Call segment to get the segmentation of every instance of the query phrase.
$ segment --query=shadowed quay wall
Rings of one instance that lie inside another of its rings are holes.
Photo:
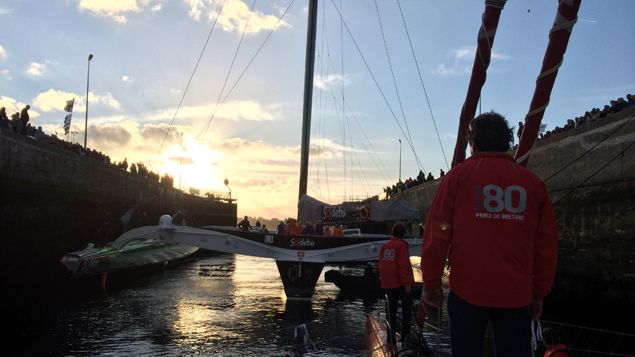
[[[90,242],[102,245],[115,239],[123,231],[119,220],[129,209],[136,207],[127,228],[157,224],[161,214],[173,214],[182,209],[187,210],[188,223],[203,225],[236,225],[236,205],[191,195],[82,155],[72,151],[3,130],[0,134],[0,235],[3,245],[0,255],[0,277],[2,284],[11,286],[36,285],[57,280],[62,272],[59,260],[66,252],[82,249]]]
[[[560,249],[557,282],[547,302],[548,313],[557,309],[560,318],[570,320],[585,318],[596,321],[602,319],[602,315],[611,315],[611,319],[635,315],[635,180],[635,146],[630,146],[635,140],[635,108],[630,108],[583,126],[538,141],[531,155],[528,167],[545,181],[557,215],[560,238]],[[436,180],[405,191],[398,196],[412,203],[420,210],[424,221],[440,180]],[[624,327],[632,331],[635,327],[624,318]],[[609,313],[607,309],[614,311],[616,315]]]

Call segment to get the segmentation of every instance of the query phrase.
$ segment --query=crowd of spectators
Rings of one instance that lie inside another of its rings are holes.
[[[384,187],[383,191],[386,195],[387,199],[398,193],[417,186],[426,182],[434,181],[435,179],[434,175],[430,171],[426,176],[423,171],[420,170],[419,173],[415,179],[413,179],[410,177],[403,182],[401,180],[394,184],[395,185]],[[444,177],[445,173],[442,168],[440,171],[440,177]]]
[[[635,95],[627,93],[626,98],[622,97],[610,101],[610,103],[606,105],[601,109],[596,107],[589,111],[586,111],[583,115],[573,118],[567,119],[567,123],[563,127],[557,126],[552,130],[539,134],[539,139],[549,137],[574,128],[579,127],[603,118],[612,113],[617,113],[626,108],[635,106]],[[519,137],[522,132],[522,127],[520,124],[517,133]]]
[[[26,136],[39,141],[64,149],[100,162],[105,165],[115,167],[120,169],[142,177],[152,182],[159,183],[167,187],[172,187],[174,182],[173,178],[167,174],[162,176],[147,169],[145,165],[140,162],[129,165],[126,159],[119,162],[112,162],[109,156],[97,150],[85,148],[81,144],[66,141],[59,138],[55,135],[48,135],[44,133],[41,126],[35,127],[31,125],[28,111],[31,107],[27,104],[21,111],[13,114],[10,120],[7,116],[5,107],[0,108],[0,132],[12,132],[16,134]]]
[[[538,139],[546,138],[574,128],[576,128],[606,117],[610,114],[619,112],[624,109],[631,107],[635,107],[635,95],[631,94],[627,94],[625,98],[621,97],[611,101],[601,109],[599,108],[594,108],[590,111],[586,111],[583,115],[567,120],[567,123],[563,127],[557,126],[552,130],[539,133]],[[417,186],[421,184],[435,179],[431,172],[426,177],[421,170],[416,179],[409,178],[404,182],[400,181],[393,185],[385,187],[383,190],[387,199],[398,193]],[[519,140],[524,128],[523,122],[519,122],[516,130]],[[442,169],[440,173],[441,178],[445,174]]]
[[[330,236],[339,237],[344,235],[342,225],[337,225],[331,226],[320,223],[313,224],[310,222],[305,223],[304,225],[300,225],[295,218],[288,218],[284,221],[280,221],[276,229],[277,234],[301,235],[324,236]]]
[[[293,235],[320,236],[332,236],[336,237],[343,236],[344,233],[342,225],[333,225],[331,226],[320,223],[313,224],[309,221],[303,225],[298,223],[296,219],[290,217],[284,220],[280,220],[275,230],[270,230],[257,219],[253,228],[246,215],[243,220],[238,223],[238,228],[243,231],[255,231],[265,233],[272,233]]]

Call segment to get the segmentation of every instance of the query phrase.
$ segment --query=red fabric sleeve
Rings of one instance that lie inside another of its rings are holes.
[[[422,247],[421,264],[421,269],[423,278],[424,286],[429,289],[441,289],[443,271],[449,248],[451,242],[454,205],[457,187],[456,186],[457,179],[456,170],[452,170],[445,176],[440,185],[434,199],[427,218]]]
[[[405,243],[400,245],[398,255],[398,261],[399,273],[401,277],[401,281],[404,286],[414,286],[414,275],[412,270],[412,266],[410,260],[408,244],[407,242],[403,241]]]
[[[555,278],[558,250],[558,234],[555,214],[550,201],[547,195],[544,183],[541,183],[541,190],[544,195],[544,202],[542,207],[539,225],[536,233],[535,250],[533,269],[533,298],[536,300],[541,300],[549,293]]]

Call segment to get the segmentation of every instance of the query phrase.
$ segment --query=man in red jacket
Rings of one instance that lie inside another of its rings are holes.
[[[401,340],[403,341],[410,332],[411,310],[412,306],[411,291],[414,284],[414,278],[410,261],[408,243],[403,240],[405,233],[405,226],[401,223],[396,223],[392,230],[393,237],[381,247],[379,258],[379,267],[381,288],[385,290],[388,299],[389,325],[388,342],[395,345],[395,329],[398,300],[401,300],[402,312]]]
[[[472,156],[446,174],[437,192],[428,216],[423,240],[421,264],[425,288],[422,297],[423,302],[436,307],[441,307],[443,300],[441,280],[446,259],[449,255],[450,267],[448,306],[452,351],[453,357],[482,355],[485,328],[489,320],[494,330],[496,354],[500,356],[527,356],[530,351],[530,321],[541,316],[543,299],[549,292],[554,281],[558,249],[556,220],[544,183],[535,175],[515,162],[513,158],[507,155],[513,135],[505,119],[499,113],[491,112],[477,116],[471,123],[469,138]]]

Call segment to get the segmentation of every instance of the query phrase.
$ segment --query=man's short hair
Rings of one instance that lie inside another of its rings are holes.
[[[508,124],[505,118],[498,113],[491,111],[482,114],[473,119],[470,123],[470,129],[468,133],[468,140],[476,151],[505,152],[509,150],[513,135],[513,130],[509,128]]]
[[[393,227],[392,231],[392,235],[396,237],[403,238],[405,234],[406,229],[404,224],[400,222],[396,222]]]

